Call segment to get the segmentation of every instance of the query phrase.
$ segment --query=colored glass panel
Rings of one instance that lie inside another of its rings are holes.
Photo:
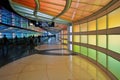
[[[63,45],[64,50],[65,49],[67,49],[69,48],[65,45]]]
[[[81,35],[81,43],[87,43],[87,35]]]
[[[106,67],[106,54],[101,52],[97,52],[98,54],[98,62],[101,64],[105,67]]]
[[[96,60],[96,50],[92,49],[89,48],[88,51],[88,57],[92,58],[92,59]]]
[[[106,35],[98,35],[98,46],[105,48],[106,48]]]
[[[88,44],[95,45],[96,45],[96,35],[89,35],[88,37],[89,41],[88,39]]]
[[[68,42],[67,40],[63,40],[63,41],[66,45]]]
[[[109,49],[120,54],[120,35],[109,35],[108,38],[108,49]]]
[[[72,42],[72,35],[69,36],[70,40],[68,40]]]
[[[69,50],[73,51],[72,50],[72,44],[69,44]]]
[[[64,29],[63,34],[67,34],[68,32],[69,31],[65,30]]]
[[[79,53],[80,53],[80,46],[77,45],[73,45],[73,51]]]
[[[74,39],[73,37],[74,42],[80,42],[80,36],[78,35],[74,35]]]
[[[81,31],[82,32],[87,32],[87,23],[84,23],[80,25]]]
[[[64,39],[67,39],[69,37],[66,35],[64,35]]]
[[[120,8],[119,8],[115,10],[108,15],[108,27],[111,28],[117,27],[120,26]]]
[[[98,30],[106,29],[106,16],[104,16],[102,17],[97,20]]]
[[[108,57],[108,70],[109,70],[120,80],[120,62],[111,57]]]
[[[87,47],[85,47],[81,46],[81,52],[82,54],[87,56]]]
[[[69,29],[70,33],[72,33],[72,26],[70,26]]]
[[[96,20],[88,22],[88,31],[92,31],[96,30]]]
[[[80,28],[79,25],[74,25],[73,28],[73,32],[80,32]]]

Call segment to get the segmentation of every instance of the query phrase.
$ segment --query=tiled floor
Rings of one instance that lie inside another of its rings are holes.
[[[0,68],[0,80],[110,80],[104,72],[103,72],[96,66],[90,62],[84,59],[79,56],[75,55],[66,55],[68,56],[60,55],[47,55],[39,54],[35,54],[27,57],[22,58],[6,65]],[[47,45],[47,43],[44,45],[36,47],[37,50],[48,50],[47,52],[53,53],[64,54],[69,54],[69,52],[65,50],[61,50],[62,46],[57,44],[53,45]],[[51,49],[53,50],[50,50]]]

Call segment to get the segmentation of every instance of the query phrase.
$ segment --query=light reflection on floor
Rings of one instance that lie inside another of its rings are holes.
[[[62,55],[61,56],[53,55],[47,55],[36,54],[26,57],[22,58],[6,65],[0,68],[0,80],[110,80],[109,77],[96,66],[90,62],[77,55],[70,55],[66,56]],[[58,44],[53,45],[43,44],[45,45],[37,46],[36,49],[39,50],[48,50],[47,52],[51,53],[55,53],[58,52],[62,54],[68,54],[70,53],[66,50],[62,49],[62,45],[56,45]],[[58,49],[60,49],[62,50],[57,50]],[[57,49],[55,50],[53,49]]]
[[[56,56],[42,55],[36,54],[18,60],[8,64],[9,65],[3,66],[0,70],[0,80],[110,80],[101,70],[94,65],[88,61],[84,59],[79,56]]]

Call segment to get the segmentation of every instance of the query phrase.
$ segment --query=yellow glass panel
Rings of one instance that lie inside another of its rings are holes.
[[[68,36],[66,35],[64,35],[64,39],[68,39]]]
[[[107,44],[106,46],[107,42],[106,44],[106,35],[98,35],[98,40],[97,38],[98,42],[98,46],[101,47],[106,48]]]
[[[73,32],[80,32],[80,28],[79,25],[74,25],[73,28]]]
[[[89,35],[88,38],[89,39],[88,42],[89,44],[96,45],[96,35]]]
[[[108,28],[112,28],[120,26],[120,8],[119,8],[115,10],[108,15]]]
[[[84,23],[80,25],[80,28],[81,32],[87,32],[87,23]]]
[[[67,49],[69,48],[65,45],[63,45],[64,50],[65,49]]]
[[[66,40],[62,41],[66,44],[69,42]]]
[[[73,39],[75,43],[76,42],[80,42],[80,35],[74,35]]]
[[[87,35],[81,35],[81,43],[87,43]]]
[[[98,24],[98,30],[106,29],[106,16],[104,16],[100,18],[96,21],[98,21],[97,26]]]
[[[96,20],[88,22],[88,31],[92,31],[96,30]]]

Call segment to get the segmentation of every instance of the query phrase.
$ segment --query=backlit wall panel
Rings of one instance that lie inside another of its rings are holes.
[[[120,54],[120,35],[109,35],[108,38],[108,49],[109,49]]]
[[[87,35],[81,35],[81,43],[87,43]]]
[[[72,42],[72,35],[69,35],[69,39],[70,37],[69,41]]]
[[[97,22],[98,30],[106,29],[106,16],[104,16],[102,17],[97,19]]]
[[[80,42],[80,35],[74,35],[73,38],[74,42]]]
[[[92,31],[96,30],[96,20],[88,22],[88,31]]]
[[[80,28],[81,32],[87,32],[87,23],[82,23],[84,24],[80,24]]]
[[[79,53],[80,53],[80,46],[78,45],[73,45],[73,51]]]
[[[72,44],[69,44],[69,48],[71,52],[72,50]]]
[[[81,54],[85,55],[86,57],[87,55],[87,47],[85,47],[81,46]]]
[[[64,39],[68,39],[68,35],[64,35]]]
[[[67,40],[63,40],[63,43],[67,44],[69,42]]]
[[[117,27],[120,26],[120,8],[117,9],[112,12],[108,14],[108,27],[111,28]]]
[[[73,28],[73,32],[80,32],[80,28],[79,23],[78,25],[74,25]]]
[[[101,47],[106,48],[106,43],[107,45],[106,40],[106,35],[98,35],[98,46]]]
[[[92,45],[96,45],[96,35],[89,35],[88,38],[88,43]]]
[[[98,51],[97,54],[98,52],[98,62],[105,67],[106,67],[106,59],[107,61],[106,57],[107,55],[103,53]]]
[[[109,56],[108,59],[108,68],[115,76],[116,74],[116,77],[120,80],[120,62]]]
[[[92,58],[92,59],[96,60],[96,50],[89,48],[88,49],[88,57]]]
[[[119,61],[120,57],[120,31],[119,33],[120,25],[120,8],[117,9],[115,9],[109,13],[102,15],[104,16],[99,17],[97,16],[95,20],[87,21],[87,19],[85,23],[81,23],[82,21],[79,24],[79,22],[75,25],[79,25],[80,29],[79,30],[75,30],[79,28],[77,28],[73,30],[74,32],[72,33],[74,37],[73,38],[74,41],[72,43],[74,44],[73,48],[73,52],[79,53],[80,54],[84,56],[86,56],[99,63],[104,68],[107,70],[108,70],[118,79],[115,80],[120,80],[120,59]],[[101,78],[100,80],[102,80]],[[115,29],[112,29],[113,28]],[[78,45],[75,45],[76,44]]]

